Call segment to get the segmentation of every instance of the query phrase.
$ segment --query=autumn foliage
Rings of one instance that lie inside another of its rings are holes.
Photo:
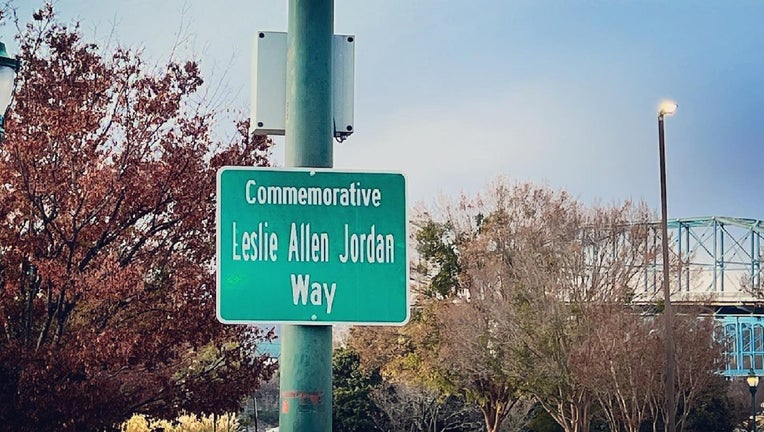
[[[413,238],[417,252],[412,288],[417,292],[411,321],[401,328],[354,328],[349,344],[358,351],[365,367],[378,368],[389,383],[423,385],[446,396],[459,394],[483,413],[485,430],[492,432],[528,417],[531,403],[538,403],[565,432],[587,432],[605,424],[613,431],[658,430],[664,422],[665,368],[663,313],[651,304],[636,302],[635,297],[660,294],[645,292],[643,271],[660,251],[651,214],[645,204],[630,202],[606,206],[587,206],[564,191],[523,183],[511,184],[499,178],[484,194],[460,197],[432,210],[423,209],[414,217]],[[678,416],[672,420],[682,431],[702,394],[709,391],[721,366],[721,345],[714,338],[714,321],[706,311],[685,306],[675,318],[673,334],[677,367],[675,393]]]
[[[78,27],[59,24],[50,5],[36,13],[18,37],[22,64],[13,105],[5,125],[6,134],[0,148],[0,321],[0,430],[104,430],[138,412],[171,418],[183,410],[208,413],[237,409],[241,395],[253,390],[259,380],[272,374],[272,366],[263,358],[253,356],[252,344],[270,335],[259,330],[220,325],[215,318],[214,228],[215,173],[220,164],[267,165],[268,142],[248,137],[246,121],[239,122],[237,138],[226,144],[215,141],[210,131],[216,113],[205,108],[202,79],[196,62],[171,62],[161,69],[145,64],[138,53],[122,48],[108,50],[84,41]]]

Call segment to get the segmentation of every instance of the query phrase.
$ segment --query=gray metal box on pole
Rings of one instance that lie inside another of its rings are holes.
[[[254,78],[251,92],[251,132],[257,135],[284,135],[286,127],[285,117],[287,46],[287,32],[256,32],[252,58],[252,71]],[[354,106],[354,55],[355,37],[351,35],[334,35],[332,39],[332,111],[334,126],[334,137],[343,139],[354,132],[353,114]]]

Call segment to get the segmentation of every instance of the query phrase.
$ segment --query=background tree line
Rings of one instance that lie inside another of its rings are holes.
[[[441,398],[457,397],[479,409],[486,431],[513,430],[537,403],[565,432],[584,432],[604,428],[611,431],[663,430],[664,421],[664,381],[663,318],[659,301],[657,306],[634,301],[640,274],[660,251],[650,213],[645,204],[629,202],[607,206],[586,206],[565,192],[542,186],[497,180],[481,195],[463,196],[432,209],[419,208],[413,222],[412,242],[418,254],[413,277],[416,300],[410,323],[400,328],[354,328],[348,344],[359,355],[364,369],[379,372],[384,388],[425,388]],[[717,372],[722,369],[722,344],[715,337],[714,318],[704,309],[683,308],[675,318],[677,418],[677,430],[707,430],[712,419],[705,418],[706,425],[697,425],[693,413],[706,408],[711,393],[727,387]],[[725,425],[722,418],[715,419],[714,430],[729,430],[740,417],[733,416]],[[436,427],[416,430],[450,430]]]

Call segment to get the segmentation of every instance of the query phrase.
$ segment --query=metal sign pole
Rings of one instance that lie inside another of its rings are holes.
[[[289,0],[287,43],[286,111],[286,166],[291,167],[314,167],[329,168],[333,165],[332,142],[333,135],[332,112],[332,68],[333,0]],[[280,358],[280,431],[285,432],[330,432],[332,428],[332,326],[284,325],[282,332],[282,350]]]

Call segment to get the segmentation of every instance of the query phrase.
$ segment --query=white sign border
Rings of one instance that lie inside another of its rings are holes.
[[[410,257],[408,252],[409,230],[408,193],[408,180],[406,174],[400,171],[379,171],[351,170],[328,168],[296,167],[261,167],[239,166],[223,166],[218,169],[216,174],[215,219],[215,239],[216,245],[215,264],[215,282],[216,316],[219,322],[226,325],[233,325],[272,324],[279,325],[344,326],[356,325],[361,326],[390,326],[400,327],[405,325],[409,322],[411,314],[410,269]],[[220,232],[221,210],[219,199],[221,195],[221,178],[224,171],[298,172],[312,174],[316,172],[350,174],[390,174],[402,176],[404,181],[404,224],[406,267],[405,293],[406,313],[404,320],[400,322],[387,322],[377,321],[373,322],[341,321],[269,320],[228,320],[223,318],[220,311],[221,305],[220,299],[221,293],[221,237]]]

